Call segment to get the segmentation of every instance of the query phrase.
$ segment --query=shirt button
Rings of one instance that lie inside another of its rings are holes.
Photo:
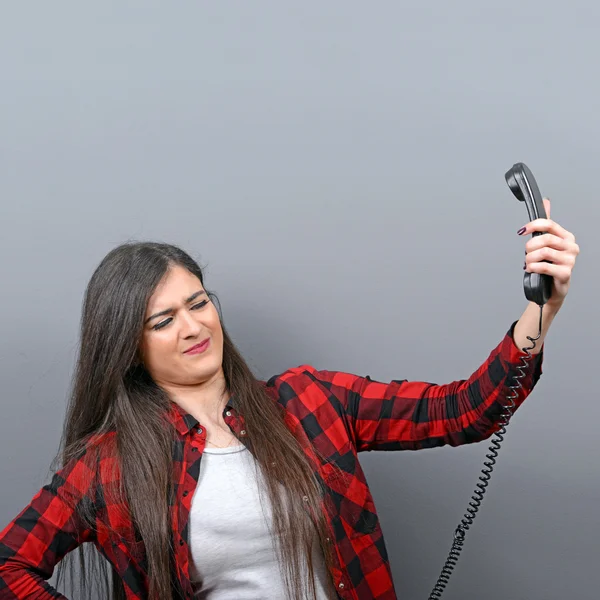
[[[339,589],[342,590],[346,587],[345,586],[343,582],[341,582],[338,586]]]
[[[189,492],[187,490],[183,492],[183,495],[184,497],[188,495]]]
[[[226,411],[225,415],[228,417],[232,416],[231,415],[231,411]]]
[[[202,434],[203,432],[203,430],[200,426],[197,430],[198,435],[199,434]]]
[[[246,434],[246,430],[241,430],[240,433],[240,435],[245,436]]]

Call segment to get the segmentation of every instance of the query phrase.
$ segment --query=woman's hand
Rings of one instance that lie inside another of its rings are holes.
[[[540,218],[530,222],[518,232],[521,236],[537,231],[544,233],[528,240],[525,246],[526,257],[525,266],[526,271],[549,275],[553,278],[552,293],[548,303],[555,306],[560,306],[568,292],[573,268],[580,250],[574,235],[550,219],[550,200],[544,199],[544,205],[547,215],[546,219]],[[547,260],[554,264],[541,261]]]

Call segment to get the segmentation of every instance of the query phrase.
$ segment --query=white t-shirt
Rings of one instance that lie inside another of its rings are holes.
[[[190,573],[194,586],[198,588],[194,598],[212,600],[283,600],[286,595],[270,530],[271,516],[268,496],[265,492],[262,507],[259,495],[259,485],[263,485],[262,473],[256,471],[255,460],[250,451],[243,445],[226,448],[206,448],[202,455],[199,480],[192,499],[189,523],[190,552],[191,556]],[[315,578],[318,600],[326,599],[324,588],[328,583],[322,552],[316,543],[314,549]]]

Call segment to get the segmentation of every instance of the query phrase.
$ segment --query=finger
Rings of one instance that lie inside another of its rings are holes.
[[[527,235],[535,231],[551,233],[569,241],[574,241],[575,238],[573,234],[565,229],[553,220],[540,218],[532,221],[523,226],[520,235]]]
[[[534,272],[542,274],[546,274],[554,278],[561,283],[567,283],[571,276],[571,270],[570,266],[564,265],[560,265],[542,262],[537,262],[539,263],[528,264],[526,268],[526,272]]]
[[[527,254],[525,261],[526,264],[533,264],[548,261],[558,265],[562,265],[573,266],[575,262],[575,256],[573,252],[569,251],[562,251],[546,246]]]
[[[553,234],[549,233],[543,233],[542,235],[536,236],[527,241],[525,245],[525,252],[528,253],[535,251],[546,246],[560,250],[565,250],[569,249],[571,242]]]

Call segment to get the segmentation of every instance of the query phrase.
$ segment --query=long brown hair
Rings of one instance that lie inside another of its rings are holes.
[[[173,428],[165,428],[165,414],[173,405],[164,390],[156,385],[139,360],[139,348],[147,302],[157,286],[173,265],[182,266],[199,278],[210,299],[219,301],[205,286],[202,268],[186,252],[174,245],[154,242],[126,242],[108,253],[93,273],[86,290],[82,308],[80,342],[58,459],[64,464],[82,455],[91,437],[113,432],[122,484],[117,496],[128,507],[136,529],[144,542],[149,578],[149,600],[179,599],[181,592],[175,584],[168,500],[171,494],[172,444],[176,433]],[[245,419],[246,436],[244,442],[252,452],[264,477],[273,512],[272,525],[288,598],[298,600],[315,597],[311,551],[315,542],[323,551],[328,574],[330,565],[329,545],[322,507],[321,489],[304,451],[284,423],[281,408],[269,397],[236,348],[227,332],[218,306],[223,332],[223,368],[228,392],[236,398],[236,406]],[[90,543],[78,548],[80,590],[85,593],[90,567],[95,573],[94,591],[104,588],[111,598],[125,598],[123,585],[116,571],[106,572],[108,564]],[[76,508],[84,522],[94,524],[93,507],[85,504]],[[63,559],[58,566],[58,581],[69,564]],[[306,582],[302,571],[310,575]]]

